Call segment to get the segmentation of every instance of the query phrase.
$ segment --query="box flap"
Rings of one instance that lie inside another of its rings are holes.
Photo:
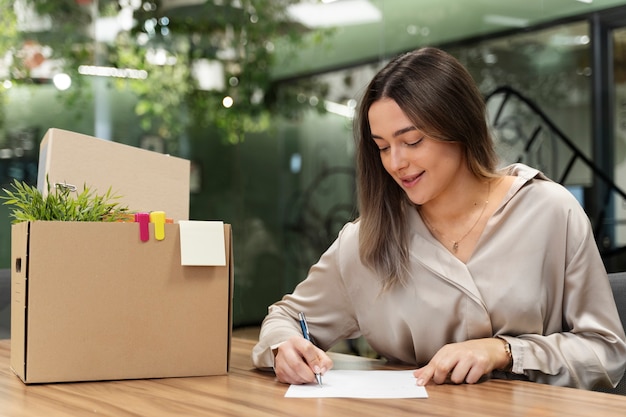
[[[98,193],[103,195],[110,188],[113,193],[121,197],[120,203],[133,211],[143,211],[147,212],[161,210],[176,221],[189,219],[189,200],[190,162],[187,160],[81,134],[53,128],[47,131],[40,145],[38,180],[38,187],[45,195],[47,175],[51,184],[64,183],[75,185],[80,192],[85,184]]]

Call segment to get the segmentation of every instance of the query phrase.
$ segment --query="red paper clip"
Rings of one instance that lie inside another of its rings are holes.
[[[147,242],[149,239],[149,229],[150,217],[149,213],[135,213],[135,222],[139,223],[140,239],[143,242]]]

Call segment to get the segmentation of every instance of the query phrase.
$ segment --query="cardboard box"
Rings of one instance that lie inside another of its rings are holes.
[[[165,240],[141,242],[138,236],[138,225],[133,223],[59,222],[34,221],[12,225],[12,263],[11,368],[25,383],[173,377],[227,374],[230,348],[233,281],[230,225],[224,225],[224,247],[226,251],[226,266],[181,266],[179,224],[165,224]]]
[[[228,372],[232,318],[233,274],[231,226],[220,222],[183,222],[165,225],[165,239],[155,239],[155,224],[149,224],[150,240],[141,242],[138,223],[32,221],[12,225],[11,284],[11,369],[26,383],[36,383],[219,375]],[[169,217],[173,212],[178,220],[188,218],[188,161],[51,128],[43,139],[40,163],[55,181],[93,184],[101,195],[110,185],[123,191],[122,204],[136,210],[164,210]],[[207,223],[220,233],[207,238]],[[87,153],[92,162],[94,153],[103,161],[84,163]],[[212,251],[209,261],[204,260],[207,251]]]
[[[121,202],[133,211],[151,211],[162,210],[166,212],[166,216],[178,220],[187,220],[189,216],[189,203],[190,161],[180,158],[167,155],[60,129],[52,128],[47,131],[40,144],[38,175],[38,187],[44,194],[47,189],[46,176],[51,185],[58,183],[75,185],[78,191],[82,191],[84,185],[102,195],[110,188],[113,193],[121,197]]]

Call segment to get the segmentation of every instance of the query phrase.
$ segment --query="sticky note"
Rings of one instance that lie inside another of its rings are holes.
[[[224,236],[224,226],[222,221],[183,221],[179,221],[181,248],[181,264],[184,266],[226,266],[226,252]]]

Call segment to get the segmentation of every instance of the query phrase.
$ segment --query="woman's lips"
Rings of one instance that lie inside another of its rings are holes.
[[[404,176],[400,178],[400,180],[403,186],[409,188],[415,185],[419,180],[423,174],[423,172],[418,174],[409,176]]]

